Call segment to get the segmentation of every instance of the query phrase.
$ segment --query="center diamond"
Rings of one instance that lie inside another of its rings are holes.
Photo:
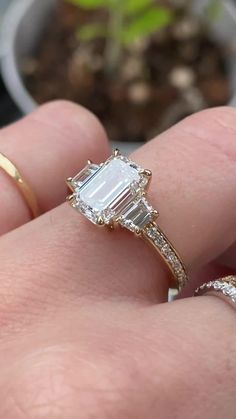
[[[134,198],[140,191],[141,185],[144,179],[140,171],[142,170],[136,166],[130,161],[119,156],[108,159],[103,165],[77,188],[76,189],[76,207],[88,218],[95,223],[99,223],[99,220],[108,223],[112,220],[116,219],[120,213]]]

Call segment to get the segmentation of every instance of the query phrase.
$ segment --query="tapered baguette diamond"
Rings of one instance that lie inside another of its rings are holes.
[[[153,210],[146,201],[145,199],[140,199],[140,200],[133,202],[130,203],[125,209],[122,213],[121,220],[121,224],[128,228],[130,230],[134,232],[143,230],[147,224],[148,225],[153,219]]]
[[[72,184],[74,188],[80,187],[86,182],[98,171],[99,167],[99,165],[92,164],[88,164],[84,169],[75,176],[72,180]]]

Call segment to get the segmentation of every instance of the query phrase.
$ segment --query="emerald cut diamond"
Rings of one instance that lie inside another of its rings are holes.
[[[102,165],[89,164],[77,175],[73,178],[71,183],[74,190],[74,199],[73,206],[85,215],[91,221],[96,224],[107,224],[118,221],[126,217],[121,214],[130,214],[130,210],[132,206],[132,202],[137,201],[137,198],[141,197],[148,182],[147,176],[143,174],[144,170],[127,158],[120,155],[116,156],[113,155]],[[146,214],[144,218],[150,220],[150,214]],[[140,219],[137,214],[137,221]],[[144,225],[142,222],[140,228]],[[146,207],[146,212],[149,210]]]

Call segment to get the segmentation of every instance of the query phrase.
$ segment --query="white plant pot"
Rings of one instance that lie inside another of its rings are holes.
[[[27,114],[37,107],[37,104],[28,91],[24,83],[20,68],[25,58],[34,53],[36,47],[49,20],[55,6],[57,0],[15,0],[9,8],[3,21],[2,26],[0,47],[1,57],[1,67],[3,79],[8,90],[11,96],[23,114]],[[236,38],[236,8],[232,0],[224,1],[224,9],[220,20],[213,24],[211,29],[214,37],[222,43],[227,43]],[[232,97],[230,104],[236,107],[236,61],[235,57],[228,57],[228,62],[229,72],[232,89]],[[128,152],[137,147],[141,143],[121,143],[120,146],[124,151]],[[195,7],[196,13],[201,13],[202,7],[209,0],[197,0]]]

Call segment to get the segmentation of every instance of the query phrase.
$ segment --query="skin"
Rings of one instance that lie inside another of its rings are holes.
[[[152,170],[153,177],[149,193],[150,201],[160,211],[159,223],[180,253],[191,274],[190,283],[179,299],[172,303],[166,303],[169,280],[168,273],[160,259],[145,243],[125,231],[110,232],[95,227],[64,203],[66,191],[64,179],[78,172],[89,158],[96,162],[104,161],[110,152],[105,132],[96,118],[83,108],[66,102],[56,102],[44,106],[25,119],[0,131],[0,150],[17,164],[37,195],[43,215],[30,223],[29,212],[18,190],[4,172],[0,172],[1,197],[0,216],[0,273],[0,418],[9,419],[213,419],[235,419],[236,403],[236,361],[235,309],[222,299],[213,295],[192,298],[192,289],[205,280],[235,271],[236,208],[236,111],[232,108],[220,108],[199,113],[187,119],[138,150],[132,157],[144,167]]]

